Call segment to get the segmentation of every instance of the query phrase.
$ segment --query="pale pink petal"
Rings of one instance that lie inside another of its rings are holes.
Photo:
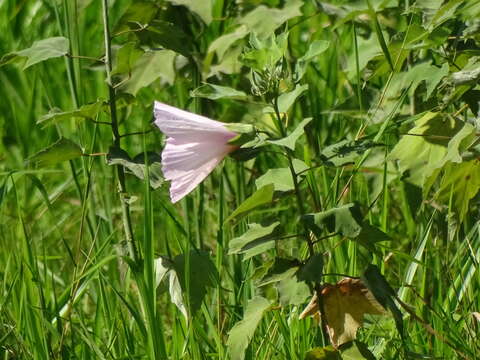
[[[220,162],[222,159],[215,158],[204,164],[198,168],[185,173],[184,177],[179,177],[174,181],[172,181],[170,191],[170,195],[172,203],[174,203],[180,200],[187,195],[196,188],[196,186],[202,182],[213,170]]]
[[[156,101],[154,107],[155,123],[160,129],[164,133],[168,136],[173,138],[189,140],[209,139],[212,135],[227,140],[236,136],[236,134],[226,129],[223,123],[189,112],[161,103]]]
[[[171,186],[170,191],[172,202],[176,202],[192,191],[222,160],[227,154],[236,148],[229,145],[203,142],[199,143],[186,143],[178,142],[170,137],[162,154],[162,170],[166,179],[171,181]]]
[[[165,147],[162,153],[162,170],[166,179],[171,181],[170,196],[173,203],[177,202],[191,192],[198,184],[204,180],[223,159],[226,155],[236,149],[236,146],[229,145],[228,141],[238,134],[226,129],[223,123],[209,119],[205,117],[185,111],[155,101],[154,113],[155,117],[155,124],[168,136]]]

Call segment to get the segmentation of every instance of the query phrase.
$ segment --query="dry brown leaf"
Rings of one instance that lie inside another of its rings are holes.
[[[472,315],[476,321],[480,323],[480,312],[472,312]]]
[[[344,278],[334,285],[330,284],[325,284],[321,292],[321,296],[323,301],[325,320],[331,343],[336,349],[340,345],[355,339],[358,328],[362,326],[364,313],[378,315],[386,313],[385,309],[380,305],[373,295],[363,283],[360,279]],[[317,295],[315,294],[310,302],[300,315],[300,319],[310,316],[314,316],[319,314],[319,307]]]

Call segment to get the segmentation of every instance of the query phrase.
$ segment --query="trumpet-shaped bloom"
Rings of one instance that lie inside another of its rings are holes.
[[[155,123],[167,137],[166,145],[162,153],[162,170],[166,179],[171,181],[170,192],[171,201],[175,203],[194,190],[196,186],[204,180],[222,160],[227,155],[238,147],[231,145],[227,142],[238,135],[234,132],[229,131],[223,123],[155,101],[154,108]]]

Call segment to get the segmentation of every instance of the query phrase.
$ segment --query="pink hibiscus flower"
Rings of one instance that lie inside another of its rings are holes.
[[[194,190],[196,186],[204,180],[223,159],[226,155],[238,148],[238,146],[231,145],[227,142],[239,134],[227,129],[223,123],[192,113],[155,101],[154,108],[155,123],[167,137],[166,145],[162,153],[162,170],[166,179],[171,181],[170,192],[171,201],[175,203]]]

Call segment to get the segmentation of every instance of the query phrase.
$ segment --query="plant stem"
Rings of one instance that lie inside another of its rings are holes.
[[[305,211],[303,199],[298,182],[297,175],[294,168],[293,163],[294,154],[291,149],[287,148],[286,152],[288,163],[292,178],[295,190],[295,193],[299,210],[301,216],[305,215]],[[281,133],[282,138],[287,136],[286,130],[283,124],[278,105],[278,96],[275,96],[273,103],[274,110],[276,115],[277,126]],[[314,244],[312,240],[307,236],[309,235],[303,234],[308,246],[310,256],[315,255]]]
[[[105,60],[106,74],[109,93],[109,102],[111,117],[111,123],[114,145],[116,147],[120,147],[120,141],[121,137],[119,133],[116,106],[116,95],[114,87],[112,83],[111,75],[112,67],[111,42],[108,21],[108,0],[102,0],[103,12],[103,16],[105,43]],[[126,188],[124,168],[120,165],[115,165],[116,170],[120,197],[122,213],[122,218],[129,254],[132,260],[137,264],[139,263],[139,255],[135,243],[133,233],[128,200],[128,196]]]
[[[287,147],[286,151],[289,167],[294,185],[297,202],[301,216],[305,215],[305,211],[303,199],[298,182],[297,175],[293,165],[294,151]],[[324,303],[321,294],[322,287],[319,282],[315,282],[314,286],[315,292],[317,295],[321,318],[321,326],[325,344],[328,341],[325,312]],[[273,105],[276,116],[277,127],[278,127],[281,133],[282,137],[286,137],[287,135],[280,113],[278,103],[278,95],[274,97]],[[304,231],[303,233],[303,237],[307,243],[310,257],[315,256],[315,252],[314,243],[306,231]],[[303,226],[305,230],[306,230],[304,224]]]

